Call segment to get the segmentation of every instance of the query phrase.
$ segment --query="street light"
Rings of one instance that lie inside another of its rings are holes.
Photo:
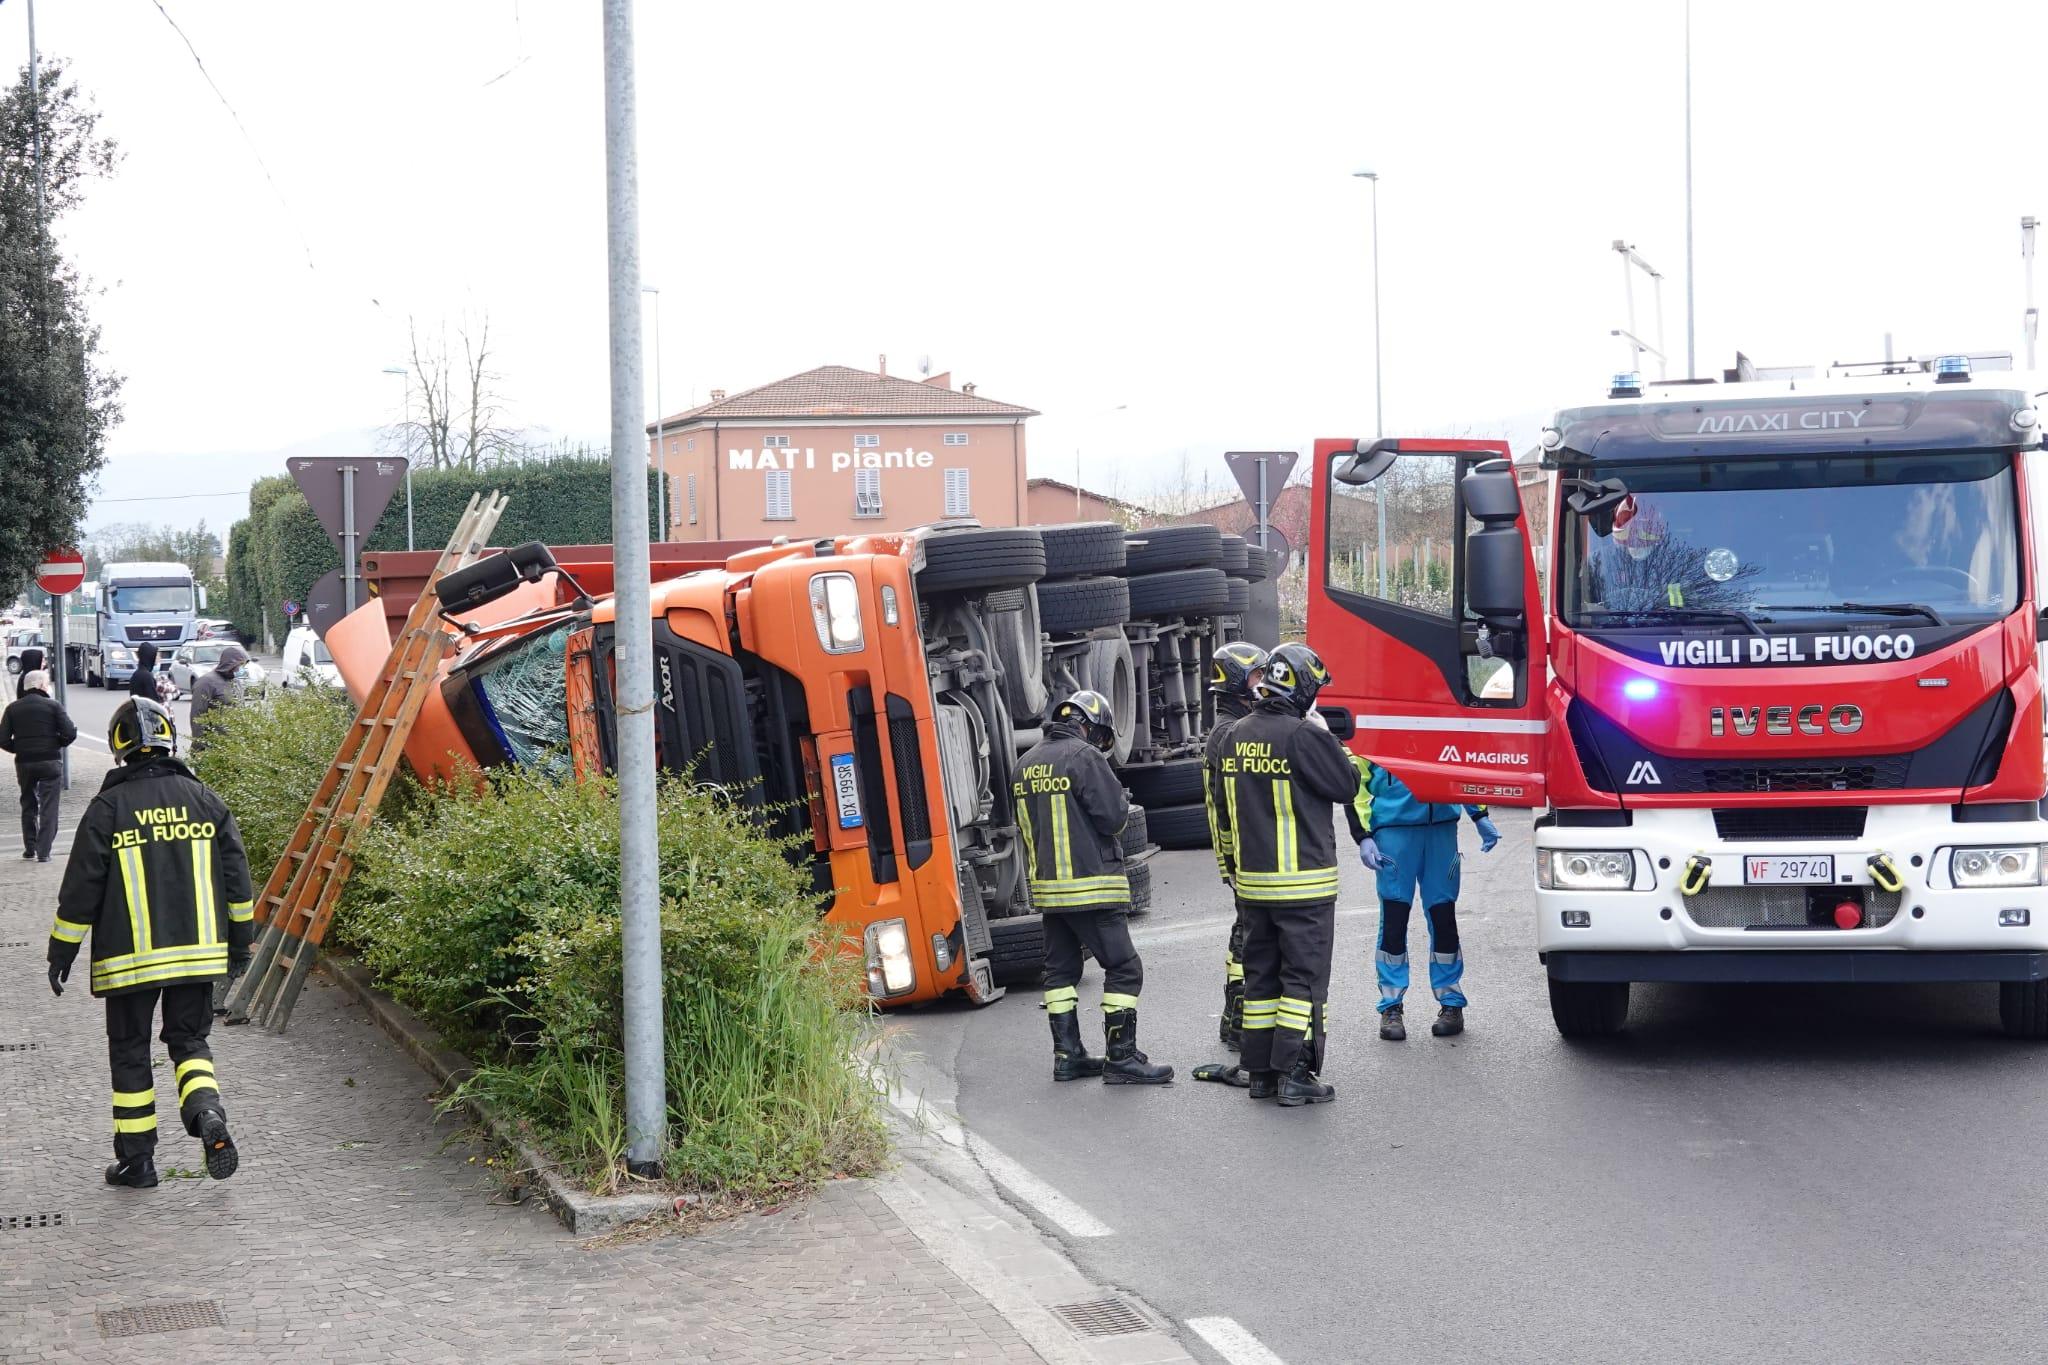
[[[1372,264],[1374,335],[1375,430],[1376,439],[1384,437],[1381,349],[1379,250],[1379,232],[1377,224],[1377,197],[1378,173],[1370,169],[1360,169],[1353,176],[1368,181],[1371,186]],[[1383,487],[1375,498],[1378,528],[1378,595],[1383,599],[1388,597],[1387,553],[1386,491]]]
[[[412,484],[412,465],[408,441],[402,450],[406,463],[405,477],[406,487],[407,548],[411,552],[415,547]],[[402,366],[388,366],[383,368],[382,373],[402,377],[401,438],[404,442],[406,424],[409,419],[409,370]]]
[[[1082,513],[1082,453],[1080,444],[1077,440],[1076,450],[1075,507],[1076,520],[1080,520]],[[1121,403],[1094,414],[1091,420],[1125,410],[1128,405]]]
[[[660,289],[643,285],[639,292],[655,296],[654,323],[655,348],[654,383],[657,412],[657,438],[656,465],[658,473],[656,500],[661,529],[660,540],[667,542],[670,532],[668,488],[665,467],[666,444],[665,431],[665,414],[661,394]]]

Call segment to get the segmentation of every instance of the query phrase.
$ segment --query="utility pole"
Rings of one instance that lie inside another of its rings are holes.
[[[2026,371],[2031,375],[2036,367],[2036,348],[2039,329],[2039,313],[2034,301],[2034,263],[2037,220],[2032,214],[2021,217],[2022,241],[2022,252],[2025,274],[2025,296],[2026,306],[2023,316],[2023,330],[2026,347]]]
[[[665,462],[666,449],[665,412],[662,399],[661,320],[660,289],[641,285],[640,293],[655,295],[654,333],[655,345],[655,366],[654,383],[657,411],[656,459],[657,481],[656,507],[659,529],[658,539],[665,543],[670,532],[671,520]]]
[[[1696,378],[1695,331],[1693,182],[1692,171],[1692,67],[1690,53],[1690,0],[1686,0],[1684,15],[1684,101],[1686,256],[1686,378]]]
[[[1379,263],[1379,232],[1377,218],[1377,188],[1379,177],[1376,171],[1368,169],[1355,172],[1353,177],[1367,180],[1371,186],[1372,270],[1374,325],[1375,439],[1384,438],[1383,403],[1383,376],[1381,338],[1381,297]],[[1378,595],[1386,600],[1389,587],[1386,560],[1388,531],[1385,487],[1375,489],[1376,520],[1378,541]]]
[[[616,681],[623,981],[623,1028],[629,1173],[649,1178],[660,1175],[667,1138],[657,843],[652,635],[650,615],[649,511],[644,466],[644,411],[636,154],[636,109],[631,0],[603,0],[610,351],[612,507],[615,556]]]

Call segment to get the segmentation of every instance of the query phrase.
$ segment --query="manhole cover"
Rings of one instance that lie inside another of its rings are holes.
[[[0,1052],[22,1052],[39,1049],[39,1044],[32,1042],[0,1043]]]
[[[178,1331],[225,1325],[220,1302],[209,1300],[150,1305],[97,1312],[95,1316],[102,1336],[109,1338]]]
[[[1055,1306],[1052,1311],[1080,1335],[1093,1337],[1110,1336],[1150,1331],[1153,1325],[1130,1304],[1119,1298],[1112,1297],[1091,1301]]]
[[[0,1231],[17,1231],[65,1226],[65,1214],[61,1212],[38,1212],[25,1214],[0,1215]]]

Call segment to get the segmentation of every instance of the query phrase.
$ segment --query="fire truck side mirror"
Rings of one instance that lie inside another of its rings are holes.
[[[1466,606],[1488,624],[1516,631],[1524,625],[1526,552],[1519,527],[1520,501],[1512,472],[1505,462],[1489,462],[1468,472],[1460,482],[1460,496],[1466,510],[1481,526],[1466,536]]]
[[[1337,481],[1350,486],[1366,486],[1380,478],[1400,456],[1397,438],[1381,438],[1368,443],[1360,440],[1355,451],[1334,467],[1333,474]]]

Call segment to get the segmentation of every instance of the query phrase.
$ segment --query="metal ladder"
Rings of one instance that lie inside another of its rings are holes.
[[[263,927],[248,970],[227,999],[229,1022],[253,1021],[274,1032],[283,1032],[352,869],[354,853],[398,767],[411,729],[437,674],[450,637],[436,618],[435,584],[446,574],[472,563],[488,542],[507,500],[496,494],[473,495],[451,539],[429,577],[385,663],[257,901],[254,915]]]

